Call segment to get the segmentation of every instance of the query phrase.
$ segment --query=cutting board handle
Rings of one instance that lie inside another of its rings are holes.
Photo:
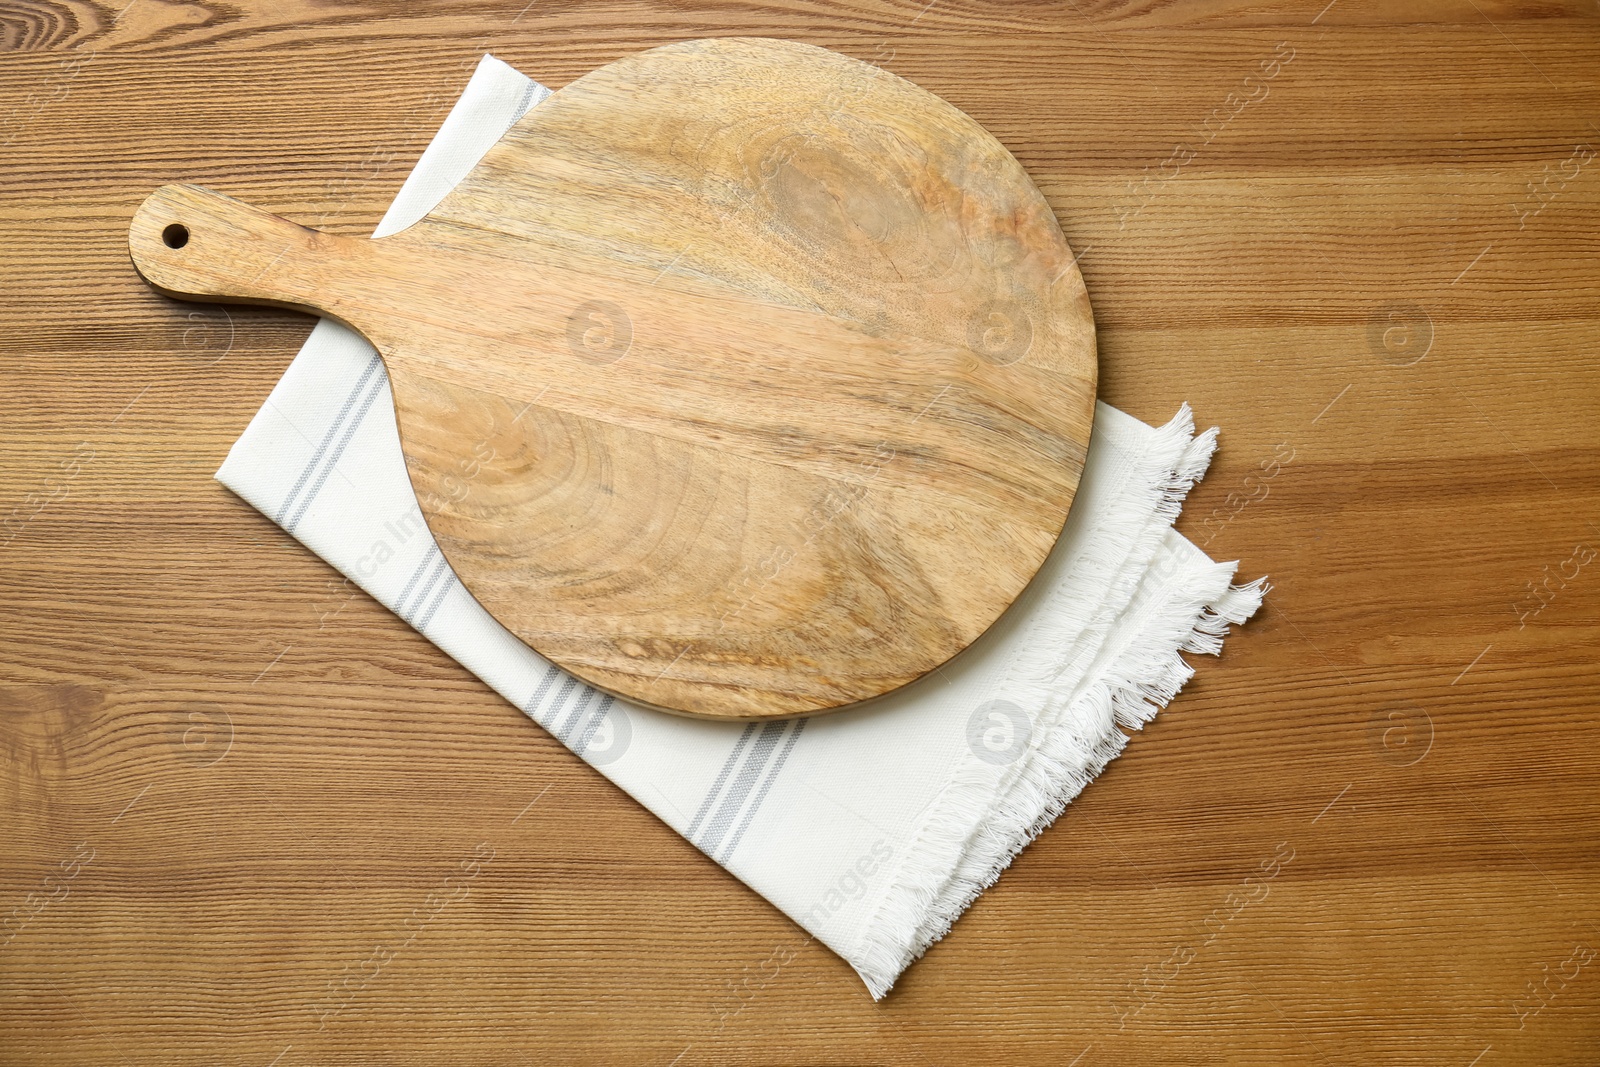
[[[177,184],[159,188],[138,207],[129,229],[129,251],[136,269],[157,291],[181,299],[220,302],[268,304],[342,318],[336,288],[329,283],[360,259],[368,241],[334,235],[310,229],[197,185]]]

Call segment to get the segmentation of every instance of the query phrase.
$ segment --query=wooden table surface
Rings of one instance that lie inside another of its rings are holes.
[[[1600,1063],[1600,448],[1600,11],[1591,0],[895,0],[400,5],[77,0],[0,5],[0,740],[0,1064],[628,1063],[1478,1064]],[[1100,330],[1104,398],[1152,421],[1187,399],[1224,442],[1179,528],[1276,587],[1263,612],[878,1005],[844,964],[210,477],[310,327],[291,313],[184,306],[152,295],[127,263],[126,220],[146,192],[169,180],[192,180],[345,234],[369,232],[485,50],[556,86],[629,52],[681,38],[731,33],[794,37],[878,63],[953,101],[1009,145],[1047,194],[1081,259]],[[451,875],[483,847],[493,851],[465,884]]]

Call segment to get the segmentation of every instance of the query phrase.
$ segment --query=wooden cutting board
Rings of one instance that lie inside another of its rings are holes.
[[[531,110],[427,218],[393,236],[371,241],[317,233],[197,186],[164,186],[142,204],[130,227],[135,266],[156,289],[179,298],[288,306],[339,319],[371,340],[387,365],[408,472],[433,535],[468,591],[527,645],[600,689],[668,711],[715,718],[771,718],[840,708],[910,683],[968,646],[1014,601],[1054,545],[1075,493],[1091,428],[1096,378],[1094,327],[1082,278],[1050,207],[1014,158],[967,115],[894,75],[826,50],[787,41],[729,38],[658,47],[590,73]]]

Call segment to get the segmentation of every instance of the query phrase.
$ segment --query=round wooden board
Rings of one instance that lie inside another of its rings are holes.
[[[667,711],[716,718],[769,718],[837,709],[907,684],[967,647],[1008,607],[1036,572],[1060,533],[1080,477],[1093,415],[1096,363],[1092,316],[1080,273],[1050,207],[1014,158],[967,115],[894,75],[820,48],[775,40],[728,38],[658,47],[592,72],[532,109],[424,221],[371,242],[319,234],[192,185],[159,189],[135,215],[129,244],[140,273],[169,295],[285,305],[336,317],[371,339],[386,362],[411,479],[433,535],[465,586],[505,626],[541,654],[601,689]]]

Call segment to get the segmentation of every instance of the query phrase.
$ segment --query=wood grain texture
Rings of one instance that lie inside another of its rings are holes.
[[[0,1062],[95,1064],[529,1063],[706,1064],[1447,1065],[1592,1065],[1600,1031],[1600,944],[1600,571],[1583,550],[1600,547],[1600,286],[1600,164],[1575,149],[1600,147],[1600,30],[1593,4],[1550,0],[1279,0],[533,5],[195,4],[138,2],[124,13],[88,3],[8,5],[0,88],[0,364],[1,677],[0,876]],[[876,1006],[844,965],[209,477],[307,332],[299,315],[212,307],[178,317],[126,265],[126,221],[147,192],[178,174],[348,237],[368,235],[485,49],[557,86],[642,47],[716,34],[792,36],[883,65],[948,99],[993,132],[1038,181],[1078,254],[1095,307],[1105,399],[1153,422],[1185,400],[1224,430],[1220,454],[1179,525],[1210,552],[1276,582],[1266,608]],[[1295,57],[1262,82],[1281,41]]]
[[[1096,371],[1093,320],[1080,272],[1045,199],[1007,150],[956,109],[877,67],[808,45],[768,39],[709,39],[656,48],[596,70],[529,112],[429,216],[396,234],[366,242],[308,230],[194,186],[167,186],[142,203],[130,227],[130,252],[141,274],[166,296],[272,304],[331,314],[372,340],[388,367],[409,474],[430,528],[461,581],[499,621],[538,652],[602,689],[656,708],[705,718],[769,718],[834,710],[887,693],[936,669],[982,634],[1028,584],[1059,536],[1081,474],[1093,416]]]

